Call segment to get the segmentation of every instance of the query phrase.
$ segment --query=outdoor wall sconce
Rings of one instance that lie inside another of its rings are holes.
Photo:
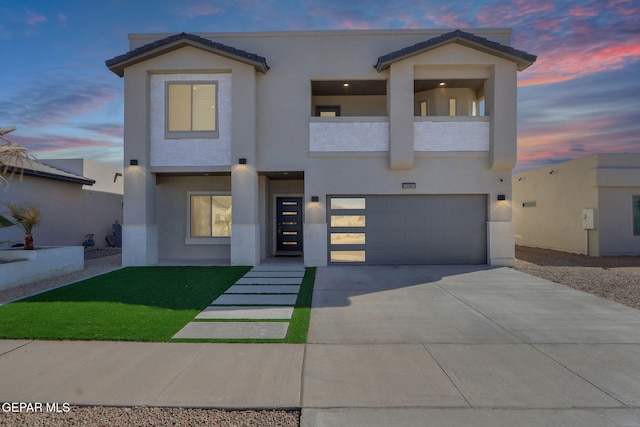
[[[506,200],[506,196],[503,194],[498,194],[497,196],[497,200],[500,201],[504,201]]]
[[[416,183],[410,182],[403,182],[402,185],[402,189],[416,189]]]
[[[242,165],[246,165],[247,163],[247,159],[245,158],[239,158],[238,164]]]
[[[130,161],[130,165],[133,166],[137,166],[138,164],[138,160],[136,159],[131,159]]]
[[[319,197],[317,196],[311,196],[311,202],[312,202],[316,203],[319,202]]]

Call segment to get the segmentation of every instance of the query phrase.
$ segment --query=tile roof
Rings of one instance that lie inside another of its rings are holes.
[[[378,72],[385,70],[393,63],[404,59],[433,49],[440,46],[454,42],[492,54],[512,61],[517,63],[520,72],[534,63],[538,56],[529,54],[523,51],[515,49],[473,34],[459,30],[449,32],[439,36],[393,52],[379,57],[375,67]]]
[[[32,160],[26,161],[22,164],[24,175],[51,179],[70,182],[87,185],[93,185],[97,181],[83,176],[68,172],[62,170],[46,164],[34,159],[30,159]],[[10,162],[7,162],[8,169],[7,172],[9,175],[16,166]],[[19,174],[21,172],[18,171],[15,173]]]
[[[196,47],[254,66],[258,72],[266,73],[269,68],[264,57],[209,40],[196,35],[183,32],[183,33],[172,35],[145,45],[113,58],[105,61],[106,66],[113,72],[121,77],[124,75],[124,69],[129,66],[160,55],[187,45]]]

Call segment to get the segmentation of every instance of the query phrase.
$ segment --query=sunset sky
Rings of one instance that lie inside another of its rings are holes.
[[[203,0],[112,0],[20,1],[0,0],[0,127],[17,126],[9,139],[30,149],[41,159],[81,157],[122,165],[123,103],[123,81],[106,68],[104,61],[128,51],[128,33],[188,32],[427,28],[464,29],[500,27],[513,29],[512,46],[538,56],[536,64],[519,74],[518,109],[518,171],[600,152],[640,152],[640,0],[587,0],[581,1],[515,0],[454,1],[410,0],[379,1],[375,0],[231,0],[227,1]]]

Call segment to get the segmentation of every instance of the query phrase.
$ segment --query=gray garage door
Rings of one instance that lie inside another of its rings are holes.
[[[329,248],[329,259],[331,263],[400,264],[486,264],[486,195],[422,195],[416,196],[328,196]]]

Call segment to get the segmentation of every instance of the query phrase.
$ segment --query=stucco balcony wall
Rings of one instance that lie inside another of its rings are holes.
[[[366,152],[389,151],[389,123],[387,118],[375,117],[311,117],[309,125],[309,151],[314,152],[329,152],[344,151],[355,152],[359,151]]]
[[[488,117],[452,117],[444,116],[442,117],[434,117],[416,118],[414,122],[414,151],[489,151],[490,147],[490,122]]]
[[[7,261],[26,259],[23,261],[17,261],[5,263],[0,263],[0,290],[12,288],[24,284],[84,269],[84,248],[80,246],[70,246],[66,247],[42,247],[35,250],[9,249],[0,251],[0,260]]]

